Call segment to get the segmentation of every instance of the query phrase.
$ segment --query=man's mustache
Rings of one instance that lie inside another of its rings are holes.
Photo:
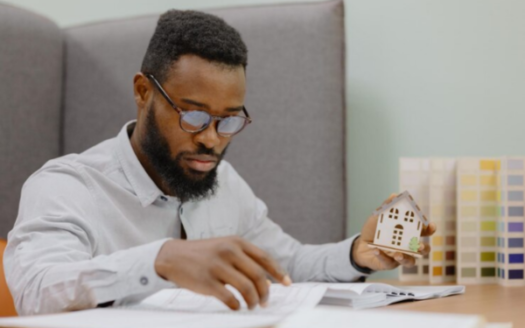
[[[203,155],[207,155],[215,157],[217,161],[221,160],[224,156],[228,147],[228,146],[224,149],[222,153],[218,153],[213,150],[215,149],[205,147],[204,145],[200,144],[195,152],[184,152],[181,154],[182,156]]]

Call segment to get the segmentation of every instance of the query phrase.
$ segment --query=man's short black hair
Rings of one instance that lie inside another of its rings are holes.
[[[182,55],[193,54],[209,61],[233,67],[242,65],[246,69],[247,61],[247,48],[239,33],[222,19],[213,15],[195,11],[170,10],[159,17],[156,29],[151,39],[143,61],[141,71],[145,73],[152,74],[161,82],[165,81],[171,67]]]

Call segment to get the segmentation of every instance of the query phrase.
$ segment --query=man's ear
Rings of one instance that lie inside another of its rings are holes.
[[[135,101],[139,112],[147,107],[147,105],[151,100],[153,92],[152,85],[147,77],[143,73],[139,72],[140,73],[135,74],[133,82],[135,83],[133,88]]]

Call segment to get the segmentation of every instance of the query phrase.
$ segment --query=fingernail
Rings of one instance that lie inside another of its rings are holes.
[[[267,308],[268,306],[268,302],[264,301],[266,302],[261,302],[260,306],[263,308]]]
[[[282,283],[282,284],[286,286],[290,286],[292,283],[292,281],[290,277],[288,276],[290,275],[287,275],[283,278]]]
[[[376,255],[380,255],[380,251],[379,250],[375,250],[374,253]]]
[[[401,255],[399,256],[397,256],[395,257],[396,261],[402,261],[403,260],[403,256]]]
[[[271,286],[272,282],[271,281],[267,279],[266,282],[268,286]]]

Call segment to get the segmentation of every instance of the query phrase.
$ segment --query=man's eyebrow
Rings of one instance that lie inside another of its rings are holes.
[[[185,98],[181,98],[182,102],[196,106],[204,108],[209,109],[209,106],[203,103],[198,102],[190,99]],[[240,106],[236,107],[232,107],[226,108],[226,111],[231,112],[239,112],[243,110],[244,106]]]

